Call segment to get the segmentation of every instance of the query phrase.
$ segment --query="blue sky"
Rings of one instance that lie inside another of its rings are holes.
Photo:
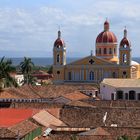
[[[118,39],[118,45],[123,35],[124,26],[127,26],[128,33],[128,37],[131,42],[132,46],[132,56],[140,56],[140,50],[139,52],[140,42],[140,0],[124,0],[126,1],[118,0],[55,0],[0,0],[0,56],[15,57],[21,57],[25,56],[34,57],[51,57],[52,55],[53,43],[57,37],[58,26],[61,26],[62,36],[65,41],[67,48],[67,57],[81,57],[89,55],[91,50],[95,51],[95,41],[97,36],[103,29],[103,24],[107,16],[110,23],[110,30],[114,32]]]

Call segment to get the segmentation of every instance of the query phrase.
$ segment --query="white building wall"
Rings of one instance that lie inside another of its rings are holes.
[[[111,100],[111,94],[114,93],[114,97],[115,96],[116,88],[113,87],[106,84],[101,83],[100,86],[100,90],[101,98],[104,100]],[[116,99],[117,98],[115,98],[115,99]]]
[[[129,91],[134,90],[136,93],[136,100],[138,100],[138,95],[140,92],[140,88],[131,88],[127,87],[121,88],[116,88],[112,86],[102,83],[100,85],[100,95],[103,101],[104,100],[112,100],[111,96],[113,92],[114,94],[114,98],[116,101],[116,91],[121,90],[123,91],[123,96],[125,101],[125,93],[129,93]]]

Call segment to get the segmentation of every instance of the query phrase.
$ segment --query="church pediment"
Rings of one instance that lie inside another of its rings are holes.
[[[108,61],[94,56],[90,56],[83,58],[68,64],[66,65],[114,65],[114,63]]]

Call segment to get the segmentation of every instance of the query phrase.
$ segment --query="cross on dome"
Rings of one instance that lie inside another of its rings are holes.
[[[127,30],[125,25],[124,34],[124,38],[127,38]]]
[[[104,23],[104,31],[108,31],[109,29],[109,23],[107,17],[106,20]]]
[[[62,38],[61,37],[61,31],[59,29],[58,34],[58,39]]]

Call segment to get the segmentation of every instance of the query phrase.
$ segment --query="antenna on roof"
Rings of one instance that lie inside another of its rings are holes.
[[[19,131],[18,129],[17,136],[17,140],[20,140]]]
[[[106,112],[103,118],[103,122],[106,127],[106,122],[105,124],[107,117],[107,112]]]

